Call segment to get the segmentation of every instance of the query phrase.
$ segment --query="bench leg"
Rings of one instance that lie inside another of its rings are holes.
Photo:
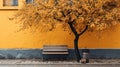
[[[42,53],[42,60],[44,63],[44,55]]]
[[[46,59],[44,53],[42,56],[42,61],[44,62]]]

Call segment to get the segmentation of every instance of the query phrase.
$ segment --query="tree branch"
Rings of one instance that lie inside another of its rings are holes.
[[[79,35],[78,34],[74,27],[73,28],[73,23],[75,20],[72,21],[72,23],[69,19],[68,23],[70,27],[70,28],[75,35]]]
[[[83,34],[88,28],[88,26],[87,24],[85,28],[79,35],[78,33],[79,36]]]
[[[61,12],[64,18],[65,17],[66,17],[65,13],[62,11]]]
[[[63,22],[63,20],[59,18],[53,17],[54,19],[58,21]]]

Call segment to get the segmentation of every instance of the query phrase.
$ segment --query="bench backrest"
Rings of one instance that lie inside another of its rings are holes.
[[[43,48],[43,53],[41,54],[68,54],[68,46],[66,45],[44,45]]]

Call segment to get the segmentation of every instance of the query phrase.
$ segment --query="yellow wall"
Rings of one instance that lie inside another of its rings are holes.
[[[2,0],[0,0],[0,44],[0,48],[42,48],[43,44],[66,44],[71,48],[73,48],[73,44],[74,36],[72,33],[71,35],[64,31],[63,32],[61,28],[59,25],[57,29],[51,32],[39,32],[32,30],[25,30],[18,32],[17,31],[19,30],[20,26],[20,24],[15,24],[15,21],[10,21],[9,18],[13,16],[17,10],[15,9],[18,9],[22,6],[16,7],[3,7],[1,4],[2,4]],[[81,36],[81,38],[79,40],[79,47],[82,48],[113,48],[117,49],[115,48],[120,48],[120,25],[117,26],[113,28],[110,29],[112,30],[107,30],[100,32],[87,32]],[[23,3],[21,2],[19,2],[19,5]],[[18,1],[22,1],[24,0],[20,0]]]

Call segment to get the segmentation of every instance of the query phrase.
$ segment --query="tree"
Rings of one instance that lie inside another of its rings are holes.
[[[22,23],[24,29],[34,27],[38,27],[36,28],[42,27],[40,28],[49,31],[51,31],[56,28],[56,24],[62,24],[65,31],[69,31],[73,33],[75,37],[74,42],[74,46],[77,62],[78,60],[78,63],[81,58],[78,47],[78,43],[79,37],[87,31],[104,30],[104,29],[112,27],[114,25],[118,24],[120,21],[120,4],[119,0],[36,0],[34,3],[30,4],[24,4],[23,6],[14,17],[20,19],[20,23]]]

